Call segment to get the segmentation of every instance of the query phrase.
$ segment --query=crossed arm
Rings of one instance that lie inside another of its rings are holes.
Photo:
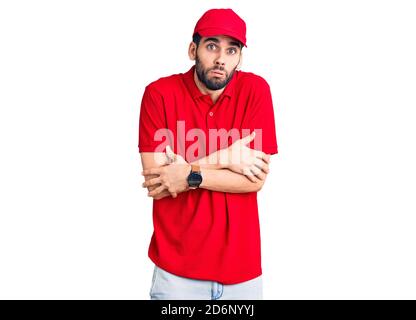
[[[269,171],[269,166],[270,156],[260,151],[250,149],[244,145],[253,140],[254,135],[251,135],[238,141],[228,148],[218,151],[214,154],[191,163],[194,164],[199,164],[201,168],[201,174],[203,178],[200,188],[216,191],[234,193],[258,192],[264,184],[267,175]],[[189,190],[187,179],[191,169],[191,164],[186,162],[180,155],[175,155],[168,147],[166,153],[140,152],[143,168],[142,176],[146,179],[142,186],[148,188],[149,191],[148,196],[152,197],[157,200],[169,196],[176,197],[178,193],[184,192]],[[238,150],[238,161],[234,161],[231,155],[234,150]]]

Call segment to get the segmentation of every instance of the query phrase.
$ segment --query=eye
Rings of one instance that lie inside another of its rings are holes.
[[[236,54],[237,53],[237,49],[235,48],[231,48],[228,50],[230,54]]]
[[[207,48],[210,50],[214,50],[216,47],[216,45],[212,43],[211,43],[207,45]]]

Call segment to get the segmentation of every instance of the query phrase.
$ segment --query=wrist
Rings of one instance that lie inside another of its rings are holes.
[[[202,180],[201,185],[200,183],[199,188],[203,188],[202,189],[206,188],[207,183],[206,174],[208,170],[201,168],[201,172]]]
[[[191,167],[190,168],[189,173],[186,180],[187,180],[187,185],[189,189],[197,189],[200,185],[202,182],[201,168],[199,165],[193,164],[189,166]]]

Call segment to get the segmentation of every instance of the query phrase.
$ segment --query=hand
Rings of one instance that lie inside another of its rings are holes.
[[[255,150],[248,147],[246,145],[253,141],[255,136],[255,130],[251,134],[233,143],[232,145],[225,149],[220,150],[220,161],[226,161],[226,167],[230,170],[244,175],[253,182],[257,182],[259,180],[265,180],[266,176],[269,172],[270,155],[267,154],[261,151]]]
[[[160,199],[164,197],[169,193],[174,198],[176,198],[178,193],[180,193],[189,189],[187,178],[191,169],[191,165],[189,164],[179,155],[174,154],[170,147],[167,145],[166,150],[167,164],[161,167],[147,169],[142,172],[142,176],[156,175],[151,179],[145,181],[142,186],[148,188],[149,190],[148,196],[153,197],[156,199]]]

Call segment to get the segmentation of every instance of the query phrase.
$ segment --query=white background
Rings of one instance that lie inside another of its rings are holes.
[[[139,107],[145,85],[163,76],[187,71],[193,63],[187,58],[187,50],[195,23],[205,10],[217,7],[232,7],[247,23],[248,48],[244,49],[243,71],[250,71],[265,77],[272,89],[276,119],[279,154],[273,158],[269,177],[259,196],[263,254],[264,298],[271,299],[416,299],[416,240],[415,167],[416,49],[415,45],[416,13],[414,1],[83,1],[0,1],[0,299],[148,299],[153,265],[146,255],[152,231],[151,201],[141,187],[140,162],[137,149]]]

